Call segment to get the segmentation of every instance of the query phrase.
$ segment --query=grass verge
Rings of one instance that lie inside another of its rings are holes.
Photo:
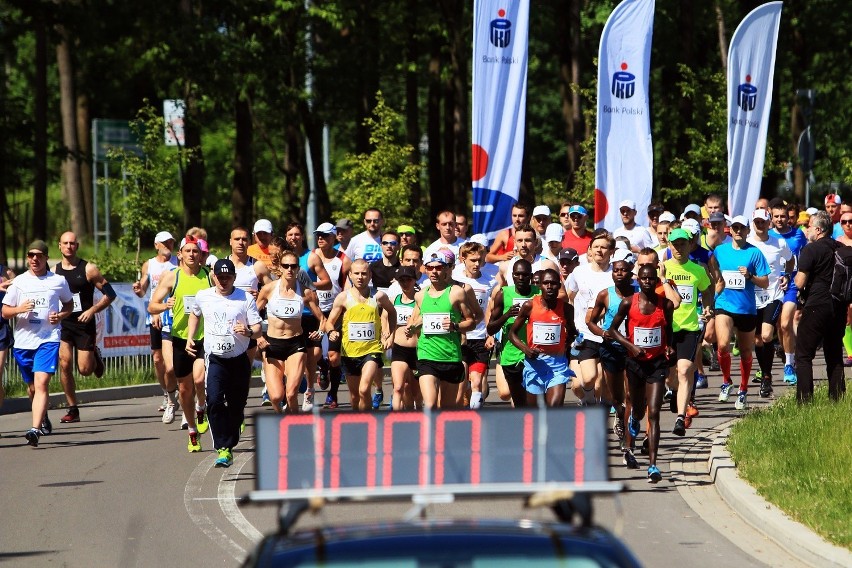
[[[101,378],[97,378],[93,375],[88,377],[76,376],[76,391],[143,384],[152,383],[152,371],[143,369],[136,370],[121,370],[109,371]],[[27,397],[26,385],[19,380],[6,385],[6,398]],[[50,381],[49,393],[59,393],[63,392],[58,372]]]
[[[728,448],[737,466],[739,475],[751,484],[761,496],[832,543],[852,550],[852,524],[849,519],[852,508],[852,445],[849,434],[849,420],[852,415],[852,396],[848,395],[836,403],[829,401],[826,387],[816,389],[813,404],[798,406],[794,389],[769,407],[750,412],[732,428]]]

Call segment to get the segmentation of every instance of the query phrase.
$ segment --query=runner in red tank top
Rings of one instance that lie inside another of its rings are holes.
[[[632,450],[635,437],[641,429],[641,422],[647,404],[649,425],[648,429],[649,455],[648,482],[658,483],[663,478],[656,464],[660,433],[659,426],[659,414],[662,404],[666,378],[668,374],[668,356],[671,351],[673,302],[655,292],[659,279],[655,267],[647,265],[640,268],[638,276],[640,292],[622,303],[608,330],[614,338],[627,349],[631,357],[627,362],[628,389],[633,404],[624,443]],[[617,331],[626,317],[628,338]]]
[[[516,202],[511,211],[512,225],[508,228],[503,230],[498,233],[486,257],[486,262],[494,264],[513,258],[515,250],[514,234],[516,230],[525,225],[529,224],[531,219],[529,208],[525,205]]]

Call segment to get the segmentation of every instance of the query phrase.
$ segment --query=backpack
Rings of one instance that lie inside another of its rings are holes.
[[[830,291],[833,298],[837,301],[846,304],[852,303],[852,247],[840,245],[834,250],[834,257],[835,263],[831,283]]]

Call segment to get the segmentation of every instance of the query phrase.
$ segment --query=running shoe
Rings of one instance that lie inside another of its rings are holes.
[[[630,433],[634,438],[639,435],[641,429],[641,425],[640,421],[635,418],[631,412],[628,422],[628,429]]]
[[[768,398],[772,396],[773,392],[772,381],[771,377],[767,376],[763,380],[761,384],[759,394],[761,398]]]
[[[662,480],[662,475],[658,467],[654,465],[650,465],[648,469],[648,482],[655,484]]]
[[[711,356],[710,360],[709,369],[712,372],[717,372],[721,370],[720,365],[718,360],[718,356],[715,350],[711,350]]]
[[[164,394],[162,404],[158,407],[158,411],[160,412],[164,412],[169,403],[169,396],[166,394]]]
[[[53,428],[47,412],[46,411],[43,420],[41,424],[40,431],[42,435],[48,435],[52,433]],[[78,420],[79,422],[79,417]]]
[[[794,385],[797,383],[797,376],[794,367],[791,365],[784,365],[784,376],[783,378],[784,382]]]
[[[383,392],[380,390],[373,395],[372,400],[372,408],[375,410],[379,409],[383,401]]]
[[[669,388],[667,386],[663,399],[665,401],[669,401],[672,399],[673,395],[673,391]]]
[[[751,381],[751,382],[755,384],[759,384],[762,382],[763,378],[763,374],[761,370],[758,370],[755,374]]]
[[[720,388],[720,393],[718,398],[719,402],[727,402],[729,398],[730,391],[733,387],[733,383],[723,383]]]
[[[61,423],[75,423],[80,421],[79,409],[75,406],[70,406],[67,412],[60,420]]]
[[[695,389],[704,389],[708,388],[708,383],[706,375],[695,371]]]
[[[686,414],[687,417],[691,418],[696,417],[699,415],[699,411],[693,402],[689,402],[687,405]]]
[[[261,406],[271,406],[272,404],[265,386],[261,394]]]
[[[223,448],[218,450],[218,456],[215,462],[215,467],[222,467],[226,468],[231,466],[233,462],[233,458],[231,450],[227,448]]]
[[[95,361],[95,366],[94,373],[97,378],[102,378],[105,372],[105,364],[99,347],[95,347],[94,353]]]
[[[624,422],[622,418],[616,415],[614,420],[613,431],[614,434],[618,440],[623,440],[624,436]]]
[[[686,432],[685,417],[679,416],[676,420],[672,433],[678,436],[684,436]]]
[[[182,430],[188,430],[188,422],[186,418],[185,414],[182,413],[182,420],[180,428]]]
[[[677,403],[677,395],[675,391],[668,399],[669,404],[670,412],[676,414],[678,410]]]
[[[171,403],[167,403],[163,413],[162,420],[163,424],[170,424],[174,421],[175,415],[175,405]]]
[[[25,435],[28,445],[35,447],[39,446],[38,445],[41,434],[40,429],[32,428],[26,432]]]
[[[338,408],[338,402],[332,395],[328,394],[324,406],[325,408],[334,409],[334,408]]]
[[[200,434],[204,434],[208,430],[209,426],[209,422],[206,415],[206,408],[201,410],[197,410],[196,417],[196,425],[197,429]]]
[[[330,387],[329,366],[329,361],[325,358],[321,358],[318,362],[318,376],[317,385],[320,390],[326,390]]]
[[[687,414],[684,418],[684,424],[685,428],[689,429],[690,428],[692,424],[693,418]]]
[[[202,448],[196,432],[189,432],[189,439],[187,447],[189,452],[193,453],[202,451]]]
[[[302,412],[308,412],[312,411],[313,407],[313,399],[314,395],[312,391],[310,391],[305,393],[303,402],[301,408]]]
[[[843,361],[843,366],[846,367],[852,367],[852,356],[847,356]]]
[[[783,363],[785,362],[786,356],[785,358],[785,353],[782,345],[781,344],[776,342],[774,345],[774,349],[776,357]]]
[[[623,464],[629,469],[638,469],[639,466],[632,449],[628,449],[623,452]]]
[[[241,434],[244,433],[244,432],[246,425],[245,421],[242,421],[240,427],[240,432]]]
[[[745,410],[748,408],[747,397],[747,391],[739,391],[735,405],[735,410]]]
[[[641,447],[640,453],[643,455],[648,455],[649,451],[649,438],[646,436],[643,440]]]
[[[734,357],[739,357],[741,353],[737,343],[734,343],[734,344],[731,350],[731,355]]]

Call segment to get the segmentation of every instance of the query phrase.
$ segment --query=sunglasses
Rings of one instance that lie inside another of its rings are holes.
[[[295,270],[299,268],[299,264],[297,263],[292,264],[288,263],[284,263],[280,264],[281,268],[285,270]]]
[[[381,241],[381,244],[385,246],[398,246],[398,242],[396,241]]]
[[[364,219],[364,222],[367,223],[378,223],[382,220],[377,218],[378,219]]]
[[[852,224],[852,219],[847,219],[845,220],[841,220],[840,223],[844,225],[851,224]]]
[[[406,237],[414,236],[415,233],[407,232],[404,232],[400,233],[400,236],[408,236]]]
[[[561,217],[570,217],[570,214],[567,212],[560,212],[559,215]]]
[[[38,252],[28,252],[27,254],[27,258],[40,258],[44,256],[44,253]]]
[[[321,238],[326,240],[330,239],[333,235],[332,233],[315,233],[316,238]]]
[[[578,220],[584,217],[582,214],[576,213],[574,213],[570,215],[570,218],[574,220]]]
[[[445,266],[441,264],[437,265],[426,265],[425,268],[427,271],[440,270]]]

